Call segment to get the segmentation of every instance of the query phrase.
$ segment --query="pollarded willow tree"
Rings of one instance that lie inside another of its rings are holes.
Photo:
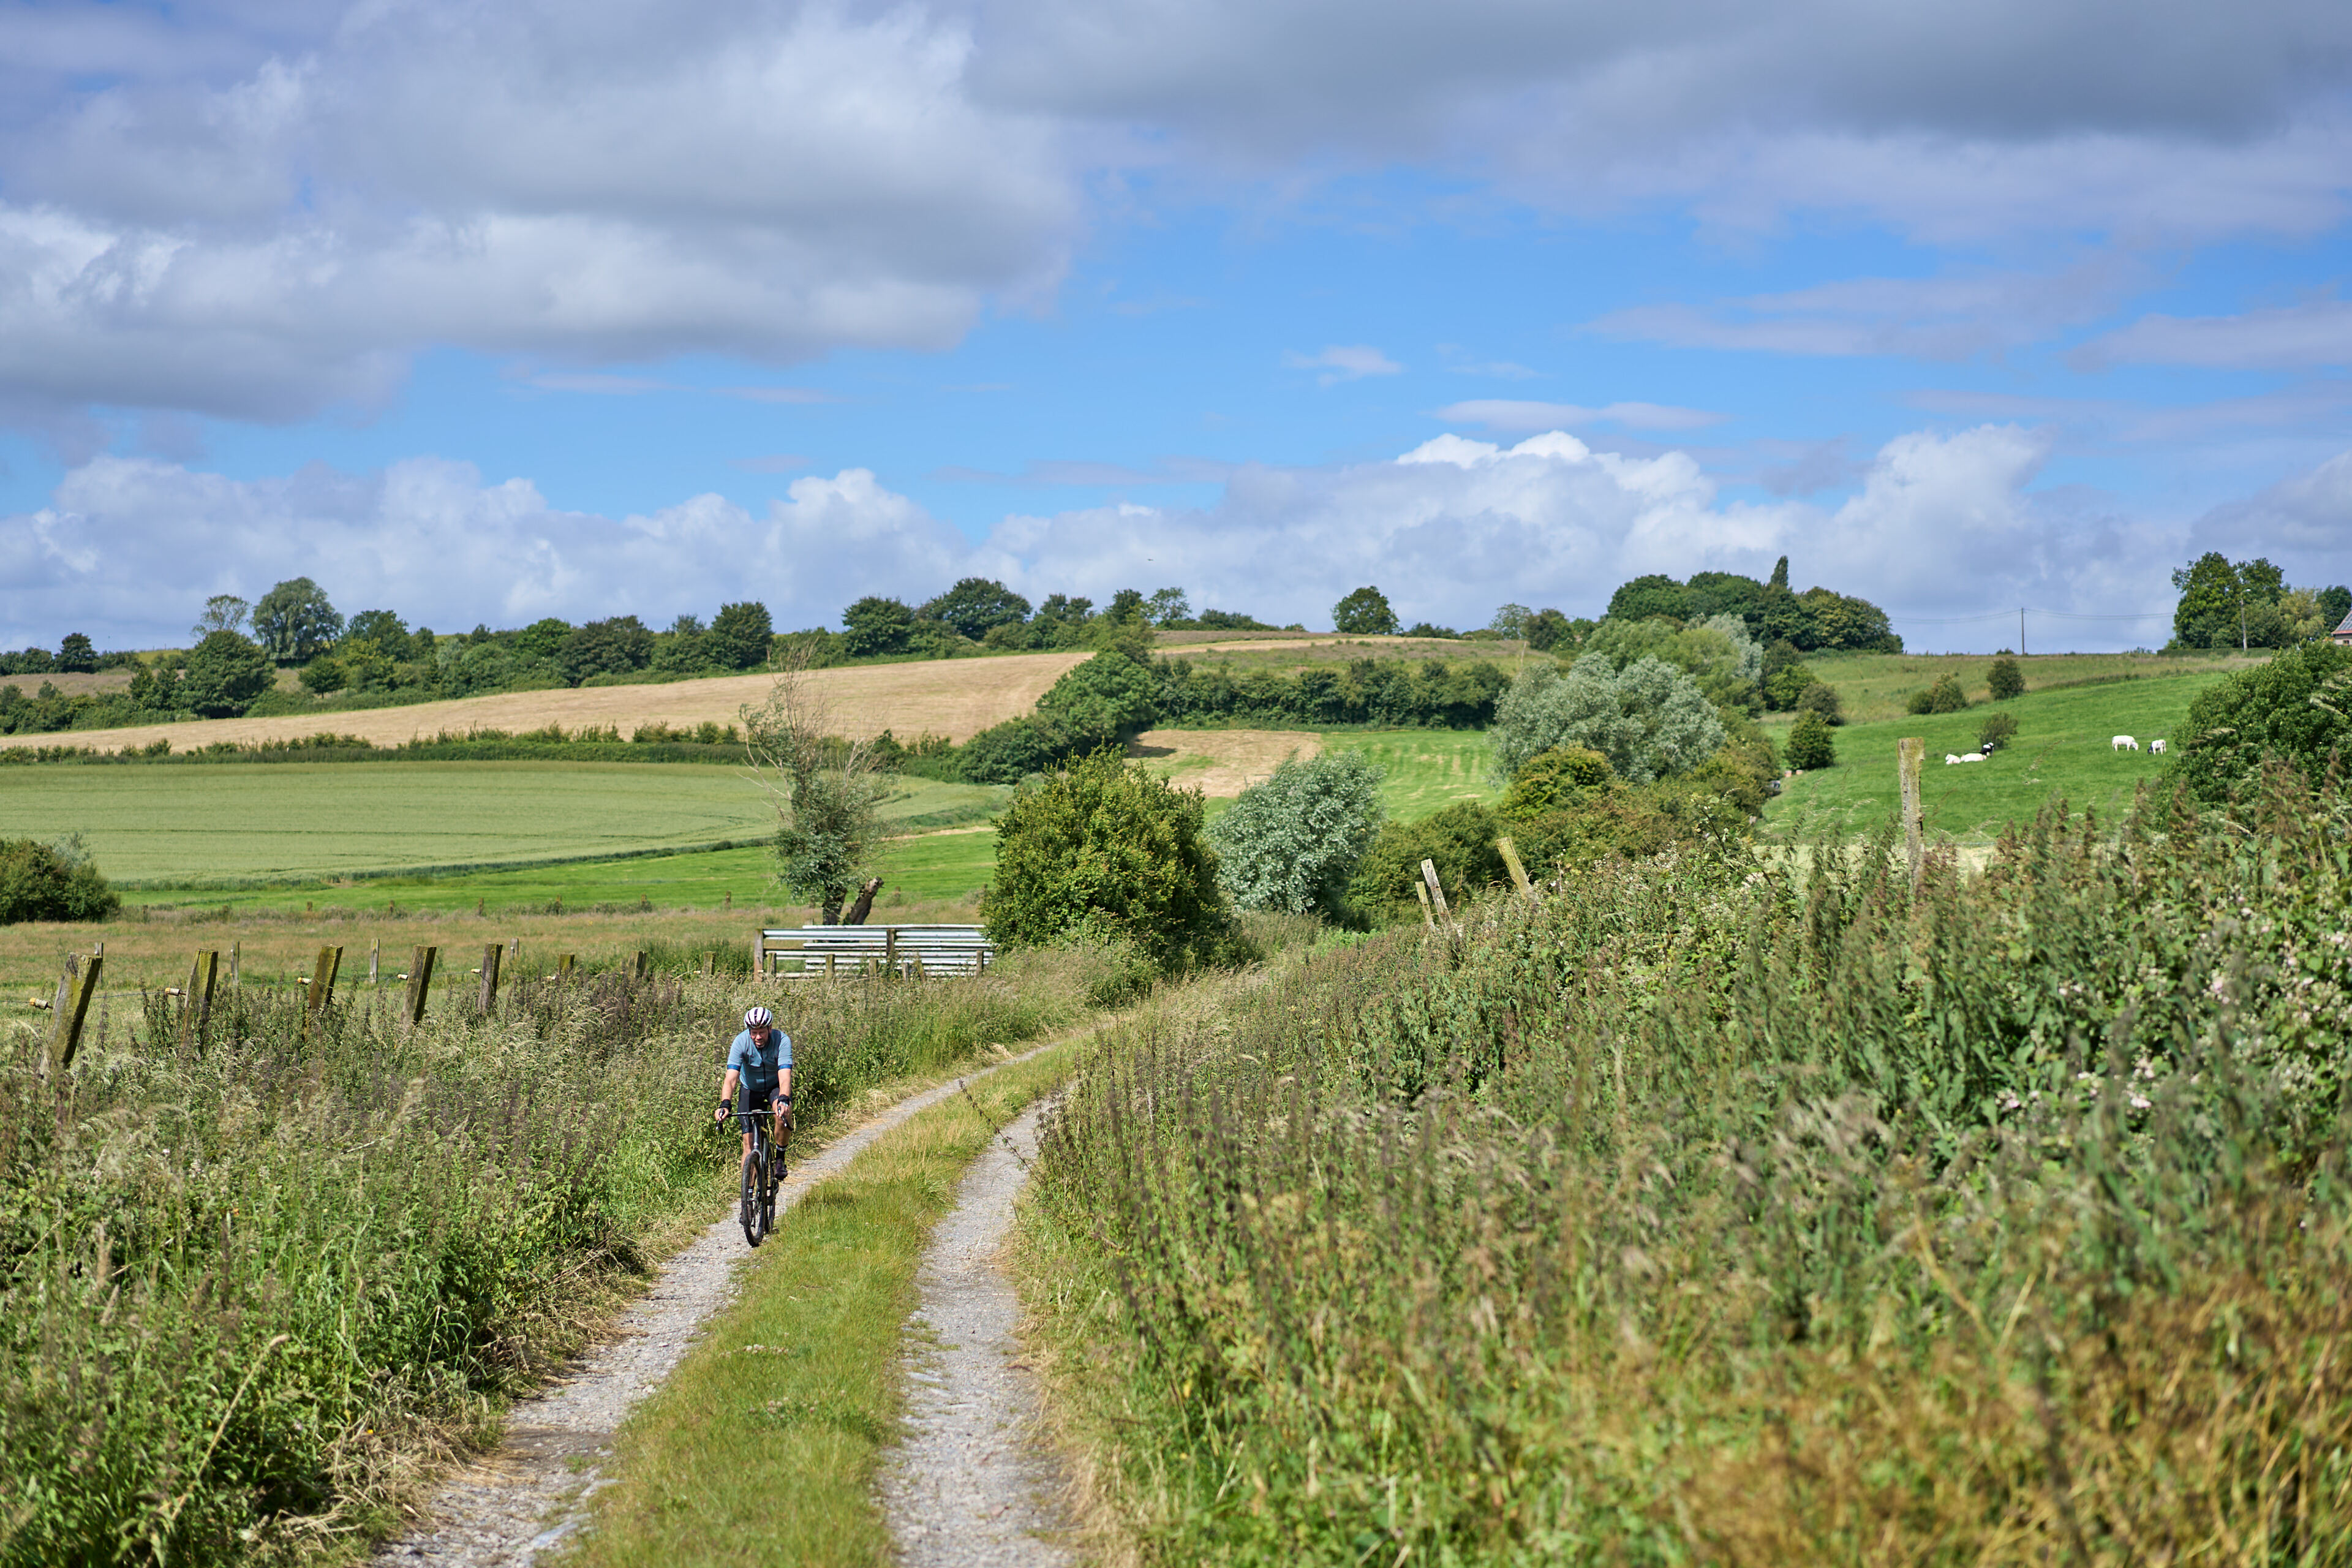
[[[1691,770],[1715,753],[1727,739],[1723,723],[1694,678],[1654,658],[1643,657],[1617,670],[1604,655],[1587,655],[1563,675],[1550,661],[1529,665],[1498,703],[1490,736],[1498,773],[1507,781],[1530,759],[1557,745],[1585,746],[1606,756],[1619,777],[1641,784]]]
[[[832,733],[830,708],[807,679],[804,655],[796,655],[777,676],[763,704],[741,709],[748,752],[756,774],[776,805],[781,823],[774,842],[778,858],[777,879],[787,890],[815,904],[823,925],[841,924],[843,906],[860,887],[888,833],[879,808],[887,790],[866,740],[843,740]]]
[[[1219,855],[1218,878],[1238,909],[1342,916],[1349,880],[1382,825],[1381,771],[1359,753],[1342,752],[1306,761],[1286,757],[1266,782],[1244,791],[1207,831]]]

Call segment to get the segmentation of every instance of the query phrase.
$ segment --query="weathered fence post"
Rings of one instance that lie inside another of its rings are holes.
[[[491,1013],[496,1000],[503,950],[499,943],[492,942],[485,945],[478,1005],[478,1015],[487,1016]]]
[[[1924,738],[1909,737],[1898,741],[1898,771],[1901,797],[1900,808],[1907,851],[1910,888],[1916,897],[1921,882],[1924,869],[1923,826],[1920,801],[1920,774],[1924,758]]]
[[[1521,895],[1531,902],[1536,900],[1537,895],[1511,837],[1506,835],[1496,841],[1497,847]]]
[[[556,977],[559,983],[568,983],[572,979],[575,963],[575,955],[568,953],[559,955]]]
[[[884,958],[884,973],[886,977],[896,978],[898,972],[898,931],[896,926],[886,926],[886,943]]]
[[[828,979],[834,978],[836,973],[836,962],[839,954],[828,951],[825,955],[825,963],[824,972]]]
[[[322,946],[317,954],[306,997],[304,1029],[306,1034],[330,1002],[343,951],[341,946]]]
[[[642,981],[649,973],[649,963],[647,952],[640,949],[634,955],[633,978]]]
[[[241,972],[240,962],[241,942],[233,942],[230,951],[229,968],[231,988],[241,991]]]
[[[378,987],[380,976],[380,938],[372,938],[370,947],[368,974],[368,985],[372,990]]]
[[[61,1071],[69,1066],[79,1046],[89,1002],[95,994],[102,969],[102,954],[95,952],[85,963],[71,953],[67,958],[58,992],[48,1057],[51,1071]]]
[[[433,972],[437,956],[437,946],[417,945],[413,948],[412,964],[407,978],[407,989],[404,1006],[407,1024],[411,1030],[420,1023],[425,1011]]]
[[[1420,879],[1415,879],[1412,886],[1422,907],[1425,927],[1433,932],[1435,924],[1427,887]]]
[[[1440,878],[1433,859],[1424,858],[1421,863],[1422,876],[1427,886],[1437,914],[1448,920],[1452,919]]]
[[[715,954],[707,952],[700,956],[700,975],[705,978],[710,978],[714,971]]]
[[[200,1038],[202,1030],[208,1022],[209,1012],[217,979],[220,955],[216,950],[204,950],[195,954],[184,998],[178,1041],[184,1048],[194,1038]]]

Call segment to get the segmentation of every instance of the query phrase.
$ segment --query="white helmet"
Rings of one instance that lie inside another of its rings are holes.
[[[762,1005],[754,1005],[743,1015],[744,1025],[748,1027],[759,1027],[770,1026],[773,1020],[770,1009]]]

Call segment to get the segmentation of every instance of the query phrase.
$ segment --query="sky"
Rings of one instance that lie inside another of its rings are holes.
[[[784,627],[831,624],[864,593],[921,600],[971,574],[1041,596],[1181,586],[1193,604],[1320,627],[1350,588],[1377,584],[1404,619],[1472,628],[1507,602],[1596,616],[1628,576],[1772,568],[1881,604],[1913,649],[1971,651],[2036,650],[2158,647],[2168,633],[2172,571],[2203,550],[2273,559],[2301,585],[2352,582],[2352,6],[2336,0],[1985,0],[1979,4],[1542,0],[999,0],[887,5],[626,0],[225,0],[0,3],[0,646],[183,646],[205,598],[310,575],[348,613],[381,606],[442,631],[634,613],[649,625],[757,597]]]

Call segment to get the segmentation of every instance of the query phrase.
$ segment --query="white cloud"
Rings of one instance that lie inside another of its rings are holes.
[[[1367,377],[1400,374],[1404,368],[1378,349],[1368,345],[1330,345],[1315,354],[1286,353],[1283,363],[1291,368],[1323,370],[1318,383],[1325,386]]]
[[[2352,365],[2352,302],[2330,299],[2295,306],[2224,317],[2182,318],[2153,313],[2084,346],[2074,357],[2083,369],[2100,369],[2115,363],[2159,363],[2232,369],[2339,369]]]
[[[1209,507],[1150,507],[1125,501],[1045,516],[1008,516],[975,542],[860,468],[800,479],[763,512],[711,494],[622,520],[552,510],[528,479],[487,483],[468,466],[418,458],[362,477],[314,467],[283,478],[239,481],[150,459],[100,458],[71,473],[44,510],[0,521],[0,643],[53,645],[66,630],[86,630],[108,647],[177,641],[208,594],[255,595],[285,576],[311,575],[347,610],[385,605],[444,629],[634,612],[652,625],[747,594],[763,599],[784,626],[834,623],[842,605],[869,591],[919,598],[967,574],[1000,577],[1033,597],[1181,583],[1197,604],[1322,625],[1340,595],[1368,581],[1383,585],[1406,618],[1475,626],[1507,600],[1597,614],[1617,583],[1642,573],[1727,569],[1760,574],[1788,552],[1800,579],[1867,595],[1900,616],[1968,614],[2024,603],[2043,609],[2125,614],[2169,605],[2166,574],[2184,546],[2184,531],[2034,489],[2050,441],[2042,432],[1999,425],[1890,441],[1863,469],[1860,489],[1840,504],[1725,501],[1698,463],[1682,451],[1641,458],[1598,452],[1558,430],[1507,447],[1444,434],[1394,460],[1323,468],[1241,468]],[[2334,494],[2316,479],[2308,499],[2281,491],[2263,505],[2324,521]]]
[[[2198,520],[2189,532],[2188,554],[2217,550],[2238,561],[2265,554],[2286,569],[2291,583],[2322,586],[2352,580],[2352,451],[2341,451],[2306,471],[2287,478],[2252,498],[2216,508]]]
[[[1727,416],[1696,409],[1640,402],[1619,402],[1599,407],[1540,401],[1483,399],[1457,402],[1436,410],[1436,417],[1449,422],[1476,424],[1502,431],[1544,430],[1608,422],[1635,430],[1684,430],[1699,428],[1722,422]]]

